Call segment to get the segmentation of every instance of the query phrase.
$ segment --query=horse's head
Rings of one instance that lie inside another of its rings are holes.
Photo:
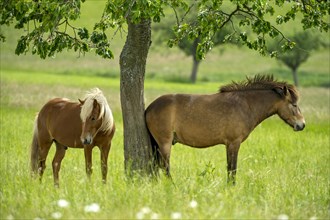
[[[283,86],[282,88],[278,87],[274,89],[277,94],[280,95],[281,99],[277,106],[277,113],[280,117],[282,119],[288,124],[296,131],[300,131],[304,129],[305,125],[305,120],[299,108],[297,103],[298,101],[298,94],[295,88],[295,87],[289,85],[287,88],[287,86]]]
[[[101,108],[98,102],[94,99],[95,100],[89,100],[88,102],[79,100],[82,106],[81,109],[82,128],[81,140],[84,145],[88,145],[93,143],[93,139],[99,130],[102,124],[102,117]]]

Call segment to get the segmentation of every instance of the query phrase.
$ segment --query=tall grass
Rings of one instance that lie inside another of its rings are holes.
[[[172,147],[171,170],[174,183],[162,176],[157,181],[146,179],[128,180],[124,173],[123,131],[119,91],[119,70],[118,59],[125,37],[118,34],[112,42],[115,55],[115,60],[104,60],[91,53],[79,58],[73,52],[66,52],[46,60],[41,60],[33,55],[19,56],[14,55],[15,47],[21,32],[2,26],[1,30],[7,37],[7,43],[1,43],[0,144],[0,219],[157,219],[183,218],[188,219],[217,219],[221,218],[240,219],[308,219],[312,218],[330,219],[330,197],[329,193],[330,175],[329,161],[330,155],[330,132],[329,53],[328,48],[314,53],[300,68],[301,92],[302,97],[300,106],[306,119],[307,126],[304,131],[296,133],[276,116],[262,123],[241,146],[238,161],[237,185],[233,187],[226,184],[226,165],[225,148],[221,146],[204,149],[194,149],[178,144]],[[93,87],[98,87],[103,90],[113,111],[117,129],[112,144],[109,160],[109,182],[105,185],[101,184],[100,157],[97,147],[93,152],[93,173],[91,181],[87,180],[85,172],[83,150],[69,148],[63,161],[60,173],[60,189],[54,188],[51,165],[55,147],[52,147],[47,160],[47,166],[42,183],[29,177],[29,147],[32,137],[33,123],[36,113],[47,100],[56,97],[64,97],[76,100],[83,97],[85,91]],[[170,49],[152,44],[147,64],[145,88],[146,106],[158,96],[165,93],[216,93],[219,86],[234,80],[242,80],[245,76],[260,73],[270,73],[282,80],[292,81],[290,72],[276,60],[261,56],[255,52],[233,46],[221,46],[210,52],[200,66],[197,85],[187,84],[192,64],[191,58],[186,56],[177,48]],[[75,24],[84,25],[97,21],[102,11],[105,1],[85,1],[81,19]],[[95,202],[96,209],[86,209]],[[287,30],[292,31],[291,25]]]
[[[117,78],[105,78],[97,76],[57,75],[42,73],[18,72],[1,70],[1,90],[0,149],[1,167],[0,196],[1,202],[0,219],[12,218],[17,219],[52,219],[56,218],[67,219],[140,219],[161,218],[210,219],[229,218],[240,219],[244,218],[273,219],[288,217],[294,219],[298,218],[307,219],[315,217],[319,219],[329,218],[329,193],[330,173],[329,164],[329,88],[302,88],[301,108],[307,120],[307,128],[303,131],[297,133],[275,116],[262,123],[241,146],[238,163],[237,185],[233,187],[226,184],[226,167],[225,148],[221,146],[204,149],[194,149],[178,144],[173,147],[171,161],[173,183],[163,176],[157,181],[145,179],[128,180],[124,174],[123,141],[122,123],[119,99],[119,83]],[[83,151],[78,149],[69,149],[63,161],[60,173],[60,189],[54,188],[51,165],[54,149],[52,148],[47,161],[47,166],[42,183],[29,177],[29,146],[32,136],[33,121],[36,113],[47,100],[56,96],[63,96],[75,100],[82,97],[85,90],[98,85],[105,93],[114,114],[117,125],[117,132],[113,140],[109,161],[109,181],[105,186],[101,182],[99,153],[97,147],[93,153],[93,173],[91,181],[86,180]],[[171,92],[208,93],[216,92],[219,83],[205,83],[194,85],[163,82],[155,79],[147,82],[145,91],[147,104],[160,94]],[[100,208],[92,213],[85,207],[94,203]],[[69,204],[63,207],[59,204],[59,200],[66,200]]]

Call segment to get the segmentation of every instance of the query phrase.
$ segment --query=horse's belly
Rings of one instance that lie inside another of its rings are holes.
[[[57,142],[67,147],[78,148],[83,148],[83,147],[82,143],[80,139],[80,135],[79,135],[74,132],[67,132],[56,133],[56,131],[53,135],[53,139]]]
[[[198,129],[194,131],[191,130],[193,129],[186,129],[176,133],[176,141],[183,144],[193,147],[202,148],[208,147],[220,144],[224,144],[224,139],[221,134],[220,132],[208,132],[202,131]]]

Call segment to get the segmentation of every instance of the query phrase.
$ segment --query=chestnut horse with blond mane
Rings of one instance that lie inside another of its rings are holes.
[[[245,81],[240,83],[235,83],[221,87],[219,93],[208,95],[172,94],[164,95],[158,98],[150,104],[145,113],[147,126],[152,137],[151,140],[155,154],[155,160],[161,168],[165,169],[167,175],[170,176],[170,156],[172,144],[179,143],[197,148],[204,148],[220,144],[226,145],[227,159],[228,182],[235,183],[235,178],[237,166],[237,158],[239,149],[242,142],[245,141],[254,128],[264,120],[273,115],[276,114],[296,131],[304,130],[305,125],[305,121],[297,104],[299,96],[295,87],[284,82],[279,82],[273,79],[273,76],[260,76],[258,75],[253,78],[249,78]]]
[[[56,150],[54,158],[52,162],[54,181],[55,186],[59,186],[59,172],[62,160],[64,158],[67,148],[84,148],[86,171],[89,178],[92,173],[92,149],[97,145],[101,152],[101,161],[102,179],[105,184],[106,181],[108,168],[107,163],[112,140],[115,130],[115,126],[113,116],[110,108],[101,90],[95,88],[88,92],[83,100],[78,102],[72,102],[63,98],[56,98],[51,100],[44,105],[36,117],[32,144],[31,145],[31,169],[33,174],[39,174],[41,180],[44,171],[46,166],[46,159],[50,148],[53,142],[56,144]]]

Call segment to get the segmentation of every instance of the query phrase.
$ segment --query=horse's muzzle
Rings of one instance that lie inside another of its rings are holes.
[[[305,127],[305,122],[301,122],[303,123],[298,123],[294,125],[294,131],[302,131]]]
[[[85,139],[83,143],[84,145],[88,145],[91,144],[91,140]]]
[[[92,137],[89,133],[86,137],[81,137],[81,140],[84,145],[90,145],[91,144],[93,140],[92,141]]]

